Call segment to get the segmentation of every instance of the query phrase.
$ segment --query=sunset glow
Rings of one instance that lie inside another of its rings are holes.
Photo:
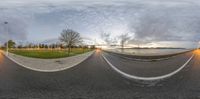
[[[58,36],[62,31],[62,29],[69,28],[74,30],[78,32],[82,35],[87,39],[89,45],[96,43],[101,44],[105,44],[100,37],[101,33],[107,33],[111,34],[111,37],[117,40],[115,44],[119,44],[120,40],[118,38],[119,35],[127,33],[131,35],[131,39],[128,41],[127,45],[138,46],[136,45],[151,47],[166,47],[170,46],[180,47],[182,46],[187,47],[194,48],[193,43],[200,39],[198,35],[199,35],[200,31],[198,27],[199,17],[199,7],[191,5],[192,3],[187,2],[173,1],[171,0],[164,3],[157,0],[153,0],[154,4],[150,1],[146,0],[142,1],[138,0],[113,0],[109,1],[105,0],[86,0],[78,2],[73,0],[7,0],[3,0],[0,5],[1,11],[0,18],[0,22],[8,21],[9,35],[4,35],[0,36],[0,45],[3,45],[7,38],[13,39],[15,41],[19,44],[34,43],[40,43],[46,41],[45,43],[49,43],[54,41],[58,42]],[[4,28],[1,23],[0,33],[6,33]],[[175,40],[178,43],[174,43]]]
[[[4,57],[1,50],[0,51],[0,64],[2,64],[4,60]]]
[[[200,49],[194,51],[195,55],[200,56]]]

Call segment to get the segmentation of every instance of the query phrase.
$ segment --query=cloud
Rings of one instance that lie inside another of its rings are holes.
[[[183,6],[168,7],[164,6],[152,6],[148,7],[141,12],[139,14],[138,22],[136,23],[134,22],[130,23],[130,30],[135,33],[136,38],[134,39],[140,39],[150,41],[195,41],[199,40],[199,36],[196,35],[200,35],[200,15],[197,13],[200,13],[200,11],[198,10],[200,7],[199,6],[189,5],[185,5]]]
[[[19,41],[28,39],[27,38],[27,25],[25,21],[20,18],[8,17],[2,17],[1,15],[0,21],[1,25],[0,23],[0,34],[1,34],[0,38],[0,42],[4,43],[5,42],[9,39],[17,40]],[[4,22],[8,22],[8,24],[4,24]]]
[[[200,39],[200,17],[199,12],[200,6],[200,2],[195,0],[168,0],[166,1],[160,0],[99,0],[46,0],[4,0],[0,5],[1,12],[5,15],[9,17],[15,26],[10,27],[13,33],[16,34],[22,33],[13,37],[25,39],[28,34],[28,39],[33,39],[37,40],[39,38],[45,39],[54,38],[59,35],[63,28],[71,28],[79,32],[83,35],[93,39],[99,39],[102,32],[111,33],[113,37],[125,33],[132,33],[134,37],[129,43],[138,43],[142,44],[154,42],[165,41],[186,41],[191,42],[196,41]],[[2,17],[0,14],[0,20]],[[0,31],[4,31],[1,28]],[[14,33],[16,31],[20,32]]]

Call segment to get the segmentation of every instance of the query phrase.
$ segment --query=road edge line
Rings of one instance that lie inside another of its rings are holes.
[[[175,55],[163,58],[151,59],[144,59],[136,58],[132,58],[124,56],[120,56],[120,53],[113,52],[104,50],[106,53],[112,53],[116,54],[116,55],[126,59],[137,61],[147,62],[151,62],[158,61],[167,60],[175,57],[178,55]],[[191,51],[186,51],[186,53],[187,53]],[[184,53],[185,53],[185,52],[184,51]]]
[[[110,67],[120,74],[124,77],[132,80],[145,81],[157,81],[165,79],[170,77],[178,73],[179,72],[191,61],[194,56],[194,54],[179,68],[176,70],[172,72],[161,76],[153,77],[142,77],[131,75],[122,71],[117,68],[111,63],[110,63],[106,57],[102,54],[102,55],[104,59],[110,66]]]

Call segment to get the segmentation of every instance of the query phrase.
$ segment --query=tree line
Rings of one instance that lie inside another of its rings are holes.
[[[61,43],[57,44],[41,44],[43,43],[35,44],[31,43],[24,45],[21,44],[17,45],[16,44],[13,40],[8,40],[10,41],[6,42],[2,48],[6,48],[8,42],[8,48],[20,48],[18,49],[25,48],[47,48],[45,49],[49,48],[54,49],[59,48],[63,49],[67,48],[69,53],[71,52],[72,48],[88,48],[88,46],[82,43],[83,41],[82,37],[79,35],[81,34],[71,29],[64,29],[61,33],[59,37],[59,39]],[[95,45],[91,45],[93,46],[90,46],[90,48],[95,48]]]

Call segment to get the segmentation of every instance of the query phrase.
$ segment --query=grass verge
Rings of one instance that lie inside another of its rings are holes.
[[[44,50],[34,50],[20,49],[21,50],[17,49],[14,49],[9,51],[9,52],[19,55],[29,57],[35,58],[48,59],[61,58],[68,57],[84,53],[94,50],[92,49],[84,49],[84,50],[81,48],[73,48],[69,54],[68,55],[68,51],[66,50],[50,50],[44,49],[46,50],[42,49]]]

